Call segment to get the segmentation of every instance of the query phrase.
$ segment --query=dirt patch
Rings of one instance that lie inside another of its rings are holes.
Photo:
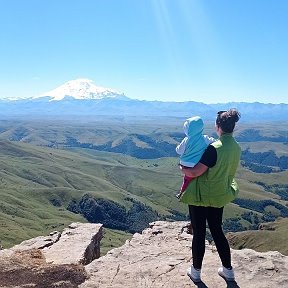
[[[77,287],[86,280],[87,276],[83,265],[75,265],[71,264],[61,265],[52,265],[46,263],[45,258],[40,250],[35,249],[31,250],[16,252],[13,255],[0,258],[0,287],[21,287],[26,288],[30,287],[39,288],[60,288],[72,288]]]

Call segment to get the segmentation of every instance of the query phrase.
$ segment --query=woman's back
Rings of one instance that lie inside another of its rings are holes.
[[[215,142],[211,144],[216,150],[217,157],[216,164],[212,167],[208,169],[205,173],[191,181],[181,198],[181,202],[191,205],[211,207],[222,207],[236,198],[239,191],[238,186],[234,178],[240,159],[241,151],[240,147],[231,134],[224,134]]]

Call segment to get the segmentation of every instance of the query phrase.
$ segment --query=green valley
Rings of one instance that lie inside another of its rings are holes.
[[[138,122],[121,118],[115,120],[108,119],[91,122],[87,121],[70,122],[44,121],[0,121],[0,128],[0,216],[0,238],[2,246],[9,247],[25,239],[41,235],[45,235],[54,230],[60,230],[72,222],[101,222],[108,229],[103,243],[105,251],[130,237],[131,233],[142,231],[152,221],[161,219],[172,220],[187,220],[187,207],[178,201],[175,196],[182,182],[182,176],[178,167],[178,159],[175,154],[175,146],[183,136],[181,127],[182,119],[176,118],[143,119]],[[224,209],[224,228],[226,232],[251,233],[257,232],[260,224],[277,221],[281,218],[288,218],[287,151],[287,131],[272,125],[243,123],[234,134],[242,147],[243,157],[236,176],[241,190],[238,199]],[[207,123],[206,133],[213,136],[214,123]],[[249,242],[252,249],[254,242]],[[288,222],[280,222],[285,226]]]

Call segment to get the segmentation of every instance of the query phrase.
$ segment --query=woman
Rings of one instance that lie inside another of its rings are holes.
[[[201,282],[201,270],[205,249],[206,219],[222,263],[222,267],[218,269],[218,274],[227,281],[235,281],[234,272],[231,263],[231,254],[229,244],[222,230],[222,219],[224,206],[236,198],[239,190],[234,178],[240,159],[241,150],[239,145],[232,136],[235,127],[235,123],[239,120],[240,116],[239,112],[235,109],[229,109],[231,110],[218,112],[215,124],[215,128],[219,138],[217,141],[209,145],[205,151],[199,163],[192,168],[180,168],[185,176],[194,178],[181,196],[181,201],[189,205],[189,212],[193,231],[192,250],[193,263],[187,271],[188,276],[195,282]]]

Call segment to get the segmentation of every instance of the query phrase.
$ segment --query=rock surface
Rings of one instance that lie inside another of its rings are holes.
[[[68,264],[66,265],[50,265],[46,263],[45,258],[41,250],[35,249],[30,250],[6,251],[0,253],[0,287],[4,288],[54,288],[58,287],[65,288],[76,288],[88,278],[83,265]]]
[[[48,236],[41,236],[23,242],[11,248],[0,251],[0,287],[13,288],[11,287],[24,288],[32,287],[41,288],[52,288],[56,287],[67,288],[71,288],[78,287],[88,277],[83,264],[87,264],[100,256],[100,241],[102,238],[102,224],[77,223],[73,223],[61,233],[57,232],[53,232]]]
[[[99,258],[86,265],[78,264],[81,257],[75,257],[69,258],[72,248],[69,243],[74,246],[77,252],[77,246],[82,247],[82,251],[86,250],[82,242],[86,242],[86,249],[94,241],[88,241],[89,236],[83,238],[83,234],[90,235],[87,224],[74,224],[62,234],[58,241],[47,248],[43,248],[43,243],[55,241],[50,239],[54,234],[49,236],[49,240],[43,242],[43,238],[39,238],[39,243],[34,239],[24,242],[22,251],[18,245],[11,249],[0,251],[0,287],[13,288],[26,288],[30,287],[43,288],[52,288],[56,287],[69,288],[77,287],[82,288],[158,288],[162,287],[169,288],[201,287],[220,288],[224,287],[237,288],[253,288],[288,287],[288,256],[283,255],[276,251],[263,253],[248,249],[238,250],[232,250],[232,263],[235,269],[237,282],[226,283],[217,273],[220,262],[216,249],[207,242],[202,272],[202,283],[195,285],[186,274],[186,270],[191,264],[191,245],[192,235],[187,233],[187,222],[166,222],[158,221],[150,224],[150,228],[145,229],[141,234],[136,233],[131,240],[127,240],[123,246],[112,250],[105,256]],[[63,245],[58,247],[55,251],[49,255],[49,260],[45,259],[47,255],[45,251],[60,242],[63,236]],[[60,258],[69,259],[70,264],[55,264]],[[102,236],[102,224],[93,227],[99,227]],[[71,235],[71,242],[68,240]],[[71,261],[76,261],[73,265]]]
[[[60,237],[61,237],[61,233],[57,231],[49,233],[49,236],[41,236],[34,238],[26,240],[15,246],[11,248],[11,250],[16,251],[21,251],[33,249],[43,249],[52,245],[58,241],[59,241]]]
[[[80,223],[73,223],[61,233],[56,231],[55,232],[51,232],[49,236],[41,236],[24,241],[18,245],[14,246],[9,250],[16,251],[22,251],[35,248],[36,249],[41,249],[47,262],[53,264],[81,264],[86,265],[95,259],[100,257],[100,242],[103,236],[102,228],[102,224]]]
[[[100,242],[103,236],[102,229],[102,224],[78,223],[72,223],[68,228],[64,229],[59,240],[52,245],[43,249],[43,252],[46,259],[47,263],[60,264],[81,264],[85,265],[89,263],[95,259],[100,257]]]
[[[95,260],[85,267],[90,278],[80,285],[81,288],[118,288],[123,287],[132,288],[156,288],[160,287],[171,288],[195,287],[195,285],[186,274],[186,270],[191,264],[191,245],[192,235],[186,233],[187,222],[159,222],[151,223],[151,227],[143,231],[142,234],[135,234],[131,240],[126,242],[122,247],[111,250],[107,255]],[[215,247],[206,242],[206,251],[202,271],[202,280],[204,281],[196,286],[200,287],[214,287],[212,288],[233,287],[251,288],[259,287],[263,288],[267,287],[288,287],[288,257],[276,252],[259,253],[249,249],[239,250],[232,250],[232,262],[235,269],[236,277],[236,282],[226,283],[222,278],[218,276],[217,271],[221,264]]]

